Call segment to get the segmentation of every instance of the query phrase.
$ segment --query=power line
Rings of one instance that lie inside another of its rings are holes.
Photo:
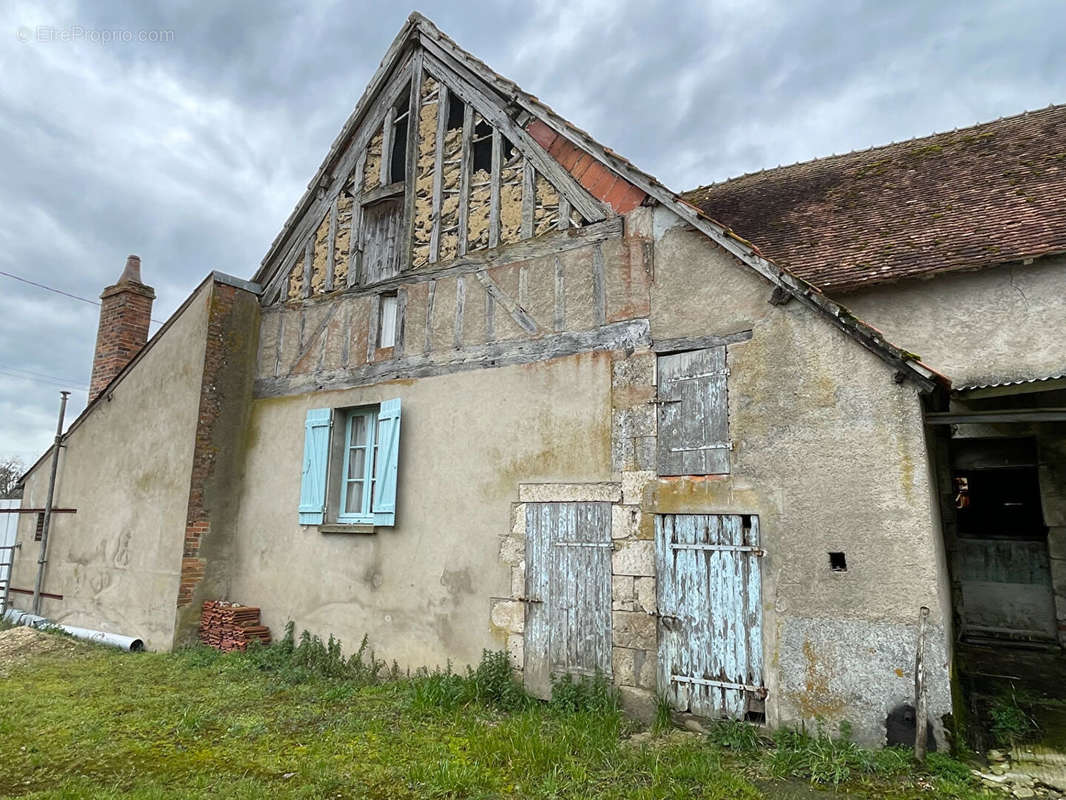
[[[12,371],[25,373],[30,376],[49,380],[78,385],[75,381],[71,381],[57,376],[41,373],[12,365],[0,363],[0,369],[7,371]]]
[[[88,391],[88,387],[72,385],[71,383],[47,378],[35,378],[0,368],[0,374],[4,374],[15,378],[33,383],[38,383],[47,384],[63,388],[72,388],[77,391],[85,392]]]
[[[3,271],[0,271],[0,276],[6,277],[38,288],[76,300],[94,305],[98,307],[102,305],[100,302],[74,294]],[[152,318],[150,321],[157,324],[163,324],[163,321]]]

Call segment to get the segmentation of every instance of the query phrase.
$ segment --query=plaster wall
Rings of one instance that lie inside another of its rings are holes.
[[[44,591],[63,595],[63,600],[44,598],[42,608],[44,616],[59,622],[141,637],[149,649],[170,649],[173,641],[177,597],[205,349],[205,334],[211,285],[207,282],[109,394],[72,426],[61,454],[54,505],[77,508],[77,514],[53,514]],[[34,539],[35,515],[21,515],[18,540],[23,544],[13,568],[13,586],[33,589],[40,546]],[[51,458],[47,454],[26,478],[23,507],[39,507],[45,504]],[[28,610],[32,599],[26,594],[12,595],[14,606]]]
[[[366,634],[379,655],[408,667],[477,663],[483,648],[504,648],[509,631],[489,622],[490,598],[511,596],[511,570],[499,560],[500,537],[510,531],[512,503],[518,502],[518,481],[569,482],[610,478],[610,353],[587,353],[529,364],[389,382],[358,388],[253,401],[242,491],[230,597],[262,608],[262,620],[278,634],[288,620],[319,635],[336,634],[350,651]],[[327,534],[297,523],[306,409],[371,404],[398,397],[403,400],[396,525],[367,534]]]
[[[1066,258],[1057,257],[1025,265],[1004,266],[972,272],[945,273],[925,280],[915,280],[877,286],[836,297],[858,317],[882,331],[889,341],[920,356],[925,363],[947,375],[956,386],[1060,374],[1064,367],[1061,342],[1054,332],[1066,329],[1066,297],[1062,290]]]
[[[776,724],[848,721],[860,741],[883,744],[885,716],[897,705],[913,701],[913,667],[920,607],[931,608],[930,712],[935,725],[950,709],[948,640],[945,598],[950,596],[923,431],[921,402],[913,385],[894,383],[891,368],[795,301],[776,307],[768,303],[771,287],[695,231],[676,224],[669,212],[657,212],[654,280],[651,292],[651,340],[753,331],[750,341],[729,345],[729,428],[733,446],[731,475],[700,478],[657,479],[647,474],[640,500],[642,538],[652,539],[654,513],[757,513],[766,554],[762,567],[768,721]],[[845,552],[847,572],[831,571],[828,552]]]

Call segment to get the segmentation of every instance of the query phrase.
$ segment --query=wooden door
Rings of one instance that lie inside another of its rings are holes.
[[[655,520],[659,619],[659,686],[676,709],[707,717],[744,718],[749,711],[762,711],[763,675],[760,549],[758,517],[735,515],[657,515]]]
[[[611,672],[611,522],[610,503],[531,503],[526,506],[527,609],[525,648],[525,677],[528,689],[539,697],[550,697],[551,677],[566,674],[588,675]]]

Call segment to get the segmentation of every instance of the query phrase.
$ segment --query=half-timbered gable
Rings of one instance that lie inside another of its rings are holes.
[[[384,60],[376,89],[364,98],[298,211],[266,258],[258,276],[265,285],[266,304],[300,301],[349,290],[370,288],[404,273],[444,268],[466,257],[501,249],[557,231],[574,230],[614,215],[611,206],[598,199],[524,128],[522,116],[509,113],[502,95],[472,76],[465,77],[444,51],[426,48],[423,41],[437,32],[416,21]]]

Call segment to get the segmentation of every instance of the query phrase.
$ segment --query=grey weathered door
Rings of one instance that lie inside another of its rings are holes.
[[[526,507],[526,579],[527,609],[525,647],[525,680],[530,691],[544,697],[550,696],[551,676],[568,673],[579,674],[609,673],[611,661],[611,525],[610,503],[529,503]]]
[[[657,360],[658,411],[658,474],[663,475],[723,474],[730,472],[728,425],[726,347],[718,347],[660,356]]]
[[[675,708],[703,716],[743,718],[747,711],[761,708],[763,677],[760,549],[758,517],[735,515],[659,515],[655,516],[659,622],[659,686]]]

